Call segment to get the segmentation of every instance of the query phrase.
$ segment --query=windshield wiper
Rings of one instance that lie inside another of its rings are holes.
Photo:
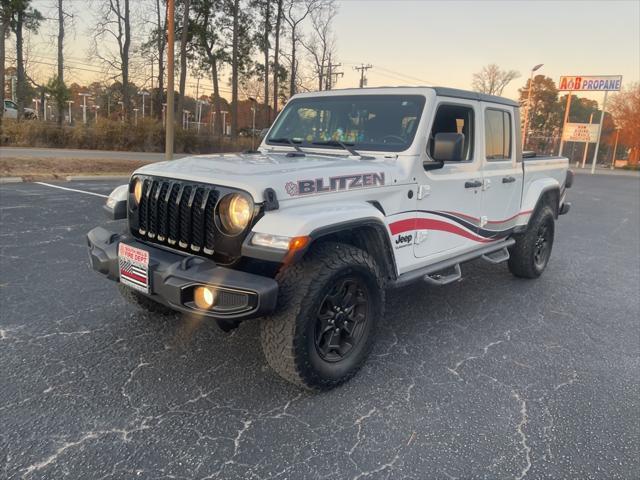
[[[311,143],[314,145],[337,146],[338,146],[348,151],[351,155],[356,156],[363,158],[363,156],[351,147],[355,144],[351,143],[347,144],[339,140],[330,140],[328,141],[315,141]]]
[[[288,144],[298,151],[298,152],[305,153],[300,147],[299,145],[294,142],[291,138],[284,137],[280,137],[278,138],[270,138],[269,137],[268,142],[279,143],[284,143]]]

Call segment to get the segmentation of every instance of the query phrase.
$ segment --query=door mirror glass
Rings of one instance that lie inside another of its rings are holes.
[[[439,162],[456,161],[462,161],[464,157],[463,156],[464,142],[465,138],[464,134],[460,133],[441,132],[436,134],[434,138],[433,151],[433,159]]]

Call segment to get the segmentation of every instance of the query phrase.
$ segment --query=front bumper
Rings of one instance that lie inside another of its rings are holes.
[[[278,289],[277,283],[274,279],[218,266],[213,261],[197,256],[181,255],[143,243],[128,235],[111,232],[101,227],[96,227],[87,234],[90,262],[93,269],[114,281],[119,281],[118,248],[120,242],[149,252],[149,270],[150,294],[146,295],[151,299],[177,311],[199,315],[213,319],[239,321],[263,316],[273,312],[276,306]],[[213,286],[220,292],[220,303],[210,310],[197,309],[193,301],[193,288],[200,285]]]

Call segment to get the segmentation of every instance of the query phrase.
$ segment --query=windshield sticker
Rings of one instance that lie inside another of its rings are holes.
[[[285,189],[290,196],[294,196],[341,191],[356,189],[373,187],[385,185],[385,175],[383,171],[378,173],[369,173],[330,177],[328,179],[322,178],[311,180],[299,180],[296,182],[286,182]]]

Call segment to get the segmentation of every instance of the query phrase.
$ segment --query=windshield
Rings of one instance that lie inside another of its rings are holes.
[[[297,145],[313,147],[342,149],[341,142],[358,150],[365,150],[399,152],[407,149],[412,143],[425,102],[425,97],[418,95],[351,95],[349,96],[330,96],[294,99],[289,102],[271,130],[267,139],[268,145]]]

